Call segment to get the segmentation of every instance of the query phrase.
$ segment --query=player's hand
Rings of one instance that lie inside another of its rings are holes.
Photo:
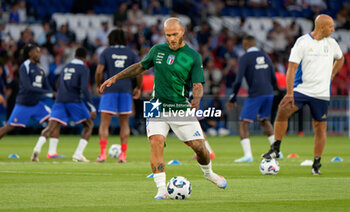
[[[102,94],[100,91],[100,86],[96,86],[96,91],[99,96],[103,95]]]
[[[236,102],[232,102],[228,101],[226,104],[226,108],[230,110],[234,109],[234,107],[237,107],[237,103]]]
[[[90,112],[91,118],[90,116],[91,120],[94,120],[95,119],[97,115],[96,111],[94,112]]]
[[[112,77],[107,80],[100,86],[99,91],[101,93],[101,95],[106,87],[110,87],[114,82],[115,84],[115,81],[113,77]]]
[[[141,89],[136,87],[135,89],[134,87],[133,94],[133,99],[139,99],[141,95]]]
[[[193,100],[192,98],[191,105],[191,109],[196,108],[194,109],[198,110],[200,106],[200,99],[196,98],[198,99],[195,98]]]
[[[280,105],[282,107],[291,108],[295,106],[294,103],[294,96],[292,95],[287,95],[289,94],[285,95],[283,99],[281,100]]]

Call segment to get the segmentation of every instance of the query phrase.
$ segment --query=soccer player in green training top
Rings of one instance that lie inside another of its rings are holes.
[[[201,56],[194,50],[187,45],[183,39],[185,30],[178,18],[169,18],[164,23],[164,32],[168,43],[153,46],[147,55],[141,62],[133,64],[124,70],[105,81],[100,87],[101,94],[105,88],[110,86],[117,81],[123,79],[137,76],[153,66],[154,67],[155,77],[152,95],[152,100],[162,103],[161,108],[166,111],[178,111],[185,112],[193,108],[198,110],[203,91],[204,77]],[[227,182],[223,177],[216,174],[212,171],[209,153],[205,145],[202,130],[198,121],[194,116],[175,120],[169,116],[169,112],[164,114],[159,118],[151,118],[147,120],[147,134],[151,148],[151,155],[150,160],[155,182],[158,189],[155,199],[166,199],[166,184],[165,165],[163,156],[164,142],[170,128],[172,129],[178,138],[190,146],[197,155],[197,160],[204,175],[207,179],[215,184],[220,188],[226,188]],[[192,85],[193,100],[189,104],[189,90]]]

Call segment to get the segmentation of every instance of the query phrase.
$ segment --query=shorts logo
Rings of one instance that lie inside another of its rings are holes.
[[[174,55],[169,55],[167,59],[167,63],[168,65],[172,65],[174,61],[175,57]]]
[[[197,137],[202,135],[198,132],[200,131],[196,131],[193,135],[193,137]]]
[[[144,110],[143,117],[146,118],[160,118],[161,113],[160,108],[161,103],[160,103],[158,99],[157,101],[144,101]]]
[[[14,122],[17,122],[19,120],[16,118],[14,118]]]

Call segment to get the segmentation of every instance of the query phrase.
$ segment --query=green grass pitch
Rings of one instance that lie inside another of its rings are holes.
[[[268,150],[268,142],[266,137],[260,136],[252,136],[251,140],[254,157],[254,163],[235,164],[233,160],[243,155],[238,137],[208,137],[209,142],[217,155],[213,162],[213,170],[226,178],[229,183],[225,190],[219,189],[204,178],[196,161],[192,160],[193,153],[190,148],[185,145],[174,137],[168,136],[164,154],[166,162],[175,159],[181,161],[182,165],[166,165],[167,180],[174,176],[185,176],[191,182],[193,191],[190,198],[186,200],[153,200],[156,190],[153,180],[145,177],[151,173],[149,162],[150,153],[149,144],[145,136],[130,137],[127,164],[118,164],[116,159],[110,159],[106,162],[101,164],[94,162],[99,151],[98,138],[93,135],[85,151],[85,156],[93,162],[87,163],[75,163],[70,160],[78,142],[80,136],[61,136],[58,148],[60,154],[66,155],[67,159],[46,159],[48,143],[43,147],[39,163],[33,163],[29,161],[31,153],[38,136],[6,136],[0,142],[0,210],[5,211],[350,211],[350,140],[345,137],[329,137],[322,161],[322,176],[311,176],[311,167],[303,167],[299,164],[304,160],[313,160],[313,137],[308,136],[302,137],[287,136],[282,143],[282,150],[285,156],[291,153],[296,153],[301,157],[290,159],[286,158],[280,162],[281,169],[277,176],[263,176],[259,171],[260,155]],[[109,146],[114,143],[119,143],[119,137],[113,135],[109,140]],[[333,156],[343,157],[344,162],[330,162]],[[6,158],[12,153],[20,154],[20,159],[10,159]]]

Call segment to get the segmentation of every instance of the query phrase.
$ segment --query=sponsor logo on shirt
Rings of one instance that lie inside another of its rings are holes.
[[[261,57],[257,57],[256,60],[255,70],[256,69],[266,69],[268,68],[268,64],[265,63],[265,59],[262,55]]]

